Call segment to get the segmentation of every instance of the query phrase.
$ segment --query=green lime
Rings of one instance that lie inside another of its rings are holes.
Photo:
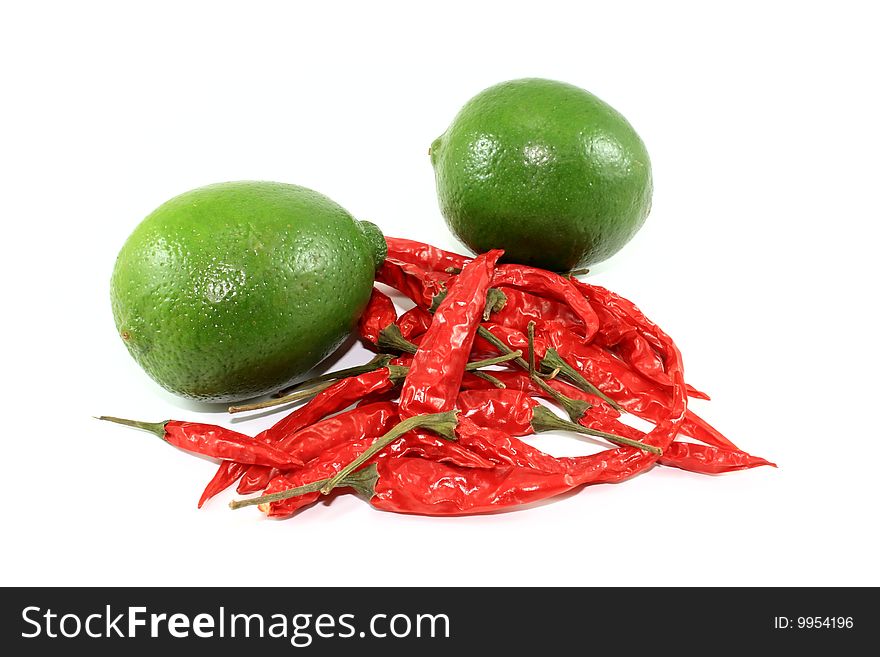
[[[198,400],[231,402],[260,395],[286,385],[320,362],[346,339],[370,297],[374,274],[386,251],[383,237],[375,225],[354,220],[342,207],[315,191],[289,184],[245,181],[217,184],[189,191],[166,202],[140,223],[119,252],[111,280],[112,307],[117,329],[132,356],[150,376],[167,389],[182,396]]]
[[[433,142],[430,151],[441,210],[452,232],[476,253],[503,247],[506,260],[561,271],[590,265],[609,258],[627,243],[643,224],[651,208],[652,182],[650,161],[642,140],[622,115],[590,93],[572,85],[544,79],[522,79],[502,83],[485,90],[466,103],[443,135]]]

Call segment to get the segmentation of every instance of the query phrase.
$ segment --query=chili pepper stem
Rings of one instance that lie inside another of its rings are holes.
[[[432,431],[449,440],[455,440],[454,430],[457,423],[457,411],[453,410],[448,412],[418,415],[403,420],[384,435],[376,440],[371,446],[350,463],[344,467],[321,488],[320,492],[326,495],[346,477],[372,458],[376,454],[406,433],[416,428],[424,428]]]
[[[502,389],[506,389],[506,385],[500,380],[496,377],[492,375],[482,371],[477,370],[472,373],[479,378],[484,380],[490,383],[497,388]]]
[[[507,345],[493,334],[484,326],[479,326],[477,330],[478,335],[501,351],[506,354],[511,354],[515,351],[511,349]],[[527,370],[528,368],[528,363],[520,357],[512,359],[519,366]]]
[[[234,510],[250,506],[259,506],[318,491],[329,482],[330,477],[302,486],[254,498],[230,501],[229,507]],[[373,496],[378,475],[375,464],[371,464],[351,474],[338,484],[338,487],[350,487],[368,498]]]
[[[662,450],[658,447],[635,440],[596,430],[564,420],[543,406],[536,406],[533,411],[532,427],[537,432],[556,430],[567,430],[595,437],[603,438],[613,443],[634,447],[649,452],[658,456],[662,455]]]
[[[529,366],[529,373],[530,377],[535,377],[535,354],[534,345],[535,325],[535,321],[529,321],[527,326],[528,346],[528,354],[529,358],[528,362]]]
[[[498,312],[503,309],[507,302],[507,297],[501,290],[494,288],[489,288],[486,298],[486,302],[482,317],[484,321],[488,321],[492,312]]]
[[[548,348],[544,358],[541,363],[541,367],[562,374],[583,391],[601,398],[613,408],[618,411],[624,411],[621,406],[601,391],[584,377],[576,370],[553,348]]]
[[[500,364],[521,357],[522,353],[519,349],[496,357],[470,362],[466,364],[465,369],[468,371],[474,371],[482,368]]]
[[[391,349],[405,353],[415,354],[419,348],[415,344],[403,337],[399,327],[395,324],[391,324],[380,331],[377,341],[377,346],[384,349]]]
[[[109,416],[100,416],[95,419],[107,421],[151,432],[161,438],[165,439],[165,426],[170,421],[165,421],[153,423],[146,422],[127,419]]]
[[[343,369],[323,374],[278,391],[273,396],[279,398],[284,397],[295,392],[310,388],[319,383],[327,381],[332,381],[361,375],[387,366],[393,357],[387,354],[378,354],[366,364]]]
[[[269,408],[301,400],[315,395],[328,388],[334,384],[334,381],[325,381],[307,389],[302,389],[283,397],[270,399],[260,402],[242,405],[230,406],[227,411],[232,414],[249,411]]]
[[[558,392],[541,379],[536,372],[529,376],[533,382],[553,399],[562,406],[573,422],[577,422],[591,406],[588,402],[573,399]],[[513,350],[481,325],[478,329],[478,334],[503,352],[509,355],[514,353]],[[530,371],[529,363],[521,358],[513,358],[513,362],[525,370]]]
[[[588,268],[580,268],[578,269],[574,269],[569,271],[567,275],[571,277],[579,276],[588,274],[591,270]]]

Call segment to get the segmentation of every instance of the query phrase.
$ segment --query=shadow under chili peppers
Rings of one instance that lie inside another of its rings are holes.
[[[226,402],[202,402],[177,396],[158,386],[160,393],[169,403],[185,411],[201,413],[227,415],[230,404]],[[291,384],[309,379],[332,369],[346,354],[358,340],[357,336],[353,334],[347,338],[343,344],[315,367],[296,379]],[[289,411],[298,403],[292,402],[287,405],[270,408],[260,413],[249,414],[231,418],[230,423],[236,424],[250,420],[266,417],[282,411]],[[237,403],[248,403],[271,398],[271,394],[261,396],[243,400]],[[280,389],[287,386],[279,386]],[[304,399],[301,403],[308,401]]]

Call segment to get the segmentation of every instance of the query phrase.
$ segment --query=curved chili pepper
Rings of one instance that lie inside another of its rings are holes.
[[[403,337],[408,340],[412,340],[423,335],[430,326],[433,318],[430,312],[419,306],[415,306],[398,317],[396,323]]]
[[[496,289],[503,293],[506,299],[505,304],[493,314],[493,322],[525,332],[530,321],[535,321],[538,330],[542,329],[543,325],[548,322],[559,322],[575,332],[584,333],[583,323],[578,316],[566,304],[530,293],[510,286],[496,285]]]
[[[777,467],[775,464],[764,459],[736,449],[722,449],[718,447],[681,442],[673,442],[659,459],[660,464],[702,474],[718,474],[763,466]]]
[[[215,474],[206,486],[198,502],[198,508],[202,508],[204,503],[233,484],[245,473],[250,466],[244,464],[231,461],[222,461]]]
[[[671,400],[670,391],[662,389],[630,370],[628,366],[594,345],[587,345],[573,337],[553,346],[567,361],[606,394],[628,411],[641,418],[655,422],[666,415],[669,409]],[[711,445],[729,448],[737,448],[732,442],[688,410],[681,426],[682,432],[689,436]]]
[[[373,346],[377,344],[380,332],[388,326],[397,320],[397,314],[392,299],[374,287],[368,304],[358,322],[358,328],[361,338]]]
[[[340,411],[368,396],[385,393],[391,390],[395,385],[388,366],[376,370],[340,380],[314,397],[310,401],[257,436],[258,440],[277,445],[281,449],[287,451],[287,441],[305,428],[312,426],[321,419]],[[271,478],[271,469],[252,466],[245,472],[237,489],[238,493],[245,494],[262,490],[268,483]]]
[[[459,396],[458,404],[463,416],[473,424],[488,429],[497,429],[514,436],[522,436],[544,431],[558,429],[572,431],[607,440],[613,443],[627,445],[650,451],[657,451],[655,447],[643,444],[641,438],[634,440],[624,435],[593,428],[583,424],[576,424],[563,420],[539,404],[525,392],[509,389],[501,391],[479,390],[463,391]]]
[[[557,401],[554,397],[548,394],[546,390],[539,388],[525,370],[501,370],[492,372],[492,376],[498,380],[507,389],[526,392],[531,396],[536,396],[549,401]],[[600,398],[557,378],[545,378],[544,383],[552,388],[557,392],[572,399],[585,402],[592,407],[591,411],[607,413],[614,417],[619,417],[620,413]],[[462,388],[466,390],[491,390],[496,387],[487,381],[471,376],[469,372],[463,379]]]
[[[528,353],[529,343],[527,336],[517,329],[499,325],[492,322],[483,322],[482,326],[499,339],[511,349]],[[496,348],[479,335],[475,338],[473,358],[484,358],[497,353]],[[536,359],[541,360],[544,356],[548,345],[543,336],[535,335],[534,350]]]
[[[402,440],[389,446],[387,451],[389,456],[400,458],[411,458],[418,457],[433,461],[450,463],[461,467],[488,468],[495,467],[496,462],[469,449],[466,445],[440,438],[431,433],[417,430],[406,433]],[[455,435],[459,435],[457,430]]]
[[[466,468],[414,458],[408,459],[380,459],[375,462],[378,474],[370,504],[378,509],[402,513],[441,516],[487,513],[514,506],[532,503],[555,496],[586,484],[618,482],[641,472],[650,455],[631,448],[622,448],[570,459],[574,463],[563,472],[550,472],[515,466],[502,466],[492,469]]]
[[[271,467],[285,468],[303,465],[302,461],[276,448],[257,441],[253,438],[226,428],[214,425],[171,420],[157,423],[142,422],[106,416],[99,419],[149,431],[158,436],[170,444],[183,450],[202,455],[241,463],[265,465]]]
[[[373,443],[373,437],[349,441],[326,450],[299,470],[276,476],[269,482],[264,494],[273,494],[324,480],[340,471],[344,466],[366,450]],[[298,510],[317,501],[322,496],[316,491],[259,506],[271,518],[286,518]]]
[[[638,332],[632,322],[638,322],[649,330],[654,325],[632,302],[627,302],[628,313],[625,320],[612,312],[604,304],[613,294],[604,288],[572,279],[573,284],[590,302],[600,319],[600,329],[596,338],[598,344],[608,348],[614,348],[620,357],[634,369],[650,380],[664,387],[670,387],[672,383],[665,371],[665,367],[660,356],[646,337]],[[709,396],[688,384],[688,396],[700,399],[708,400]],[[617,295],[613,295],[618,299],[627,301]],[[634,318],[628,318],[630,313]]]
[[[583,324],[585,333],[584,340],[588,342],[592,340],[600,326],[598,316],[590,303],[573,284],[572,280],[551,272],[523,265],[500,265],[497,269],[495,277],[495,284],[499,286],[508,286],[516,288],[566,304],[579,318]]]
[[[288,435],[293,434],[327,416],[340,411],[363,398],[389,391],[395,386],[387,366],[351,377],[341,379],[319,393],[308,402],[256,436],[255,440],[269,444],[274,444]],[[272,468],[255,465],[242,468],[221,464],[216,473],[206,487],[200,499],[200,506],[206,501],[241,479],[237,492],[244,494],[261,490],[268,484],[272,474]]]
[[[383,283],[401,292],[422,308],[429,309],[433,306],[435,296],[446,292],[448,283],[452,276],[443,272],[428,272],[415,265],[387,257],[376,273],[376,281]]]
[[[285,437],[276,444],[278,448],[306,463],[317,457],[325,450],[347,441],[365,437],[381,435],[387,431],[387,427],[397,420],[396,404],[389,402],[380,402],[366,405],[338,414],[306,427]]]
[[[420,347],[414,357],[402,388],[400,400],[400,415],[402,419],[428,413],[438,413],[451,410],[454,406],[475,337],[485,306],[486,295],[492,280],[495,264],[503,252],[496,250],[479,256],[465,266],[449,289],[448,293],[435,312],[432,324],[424,336]]]
[[[460,270],[473,259],[417,241],[403,238],[385,237],[388,250],[388,256],[397,260],[417,265],[425,270],[445,272],[450,269]]]
[[[680,442],[676,441],[670,444],[658,460],[660,464],[702,474],[716,474],[766,465],[776,467],[775,464],[737,449]],[[642,441],[645,436],[644,432],[611,418],[605,417],[593,416],[589,414],[581,420],[585,426]]]
[[[511,387],[501,390],[493,389],[478,389],[462,390],[459,394],[456,406],[460,410],[459,423],[467,419],[471,425],[503,431],[515,436],[521,436],[531,433],[532,410],[538,403],[525,391]]]

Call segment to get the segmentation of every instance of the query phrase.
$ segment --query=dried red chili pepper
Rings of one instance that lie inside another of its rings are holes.
[[[450,439],[454,438],[454,428],[457,421],[455,412],[448,412],[415,416],[403,420],[379,438],[351,441],[324,451],[305,468],[287,477],[276,477],[266,494],[254,499],[233,501],[230,505],[233,509],[251,505],[259,505],[271,515],[279,514],[286,515],[318,498],[314,493],[327,494],[336,487],[352,485],[361,475],[357,472],[362,466],[387,454],[389,448],[409,432],[421,428],[426,428]],[[326,477],[316,481],[313,477]]]
[[[596,438],[602,438],[616,444],[628,445],[660,454],[661,450],[649,445],[642,444],[642,439],[632,439],[623,434],[619,434],[563,420],[539,404],[524,392],[510,389],[500,391],[480,390],[468,390],[460,393],[458,402],[463,418],[467,418],[472,424],[488,429],[496,429],[515,436],[522,436],[538,432],[553,430],[565,430],[589,435]]]
[[[632,448],[620,448],[589,456],[568,459],[574,463],[561,472],[551,472],[516,466],[502,466],[492,469],[467,468],[415,458],[391,459],[378,459],[375,464],[377,475],[369,501],[375,508],[401,513],[441,516],[485,513],[547,499],[586,484],[618,482],[643,470],[646,462],[654,460],[648,455]]]
[[[614,294],[603,288],[572,279],[573,284],[590,302],[600,319],[600,329],[596,337],[597,344],[610,349],[614,349],[624,362],[650,380],[664,387],[670,387],[672,383],[665,371],[665,366],[660,356],[646,336],[639,333],[633,323],[637,323],[649,328],[653,325],[635,305],[627,302],[627,306],[633,317],[614,312],[603,304]],[[708,400],[709,396],[689,385],[688,392],[691,397]],[[625,301],[618,295],[613,295],[619,299]]]
[[[452,276],[443,272],[428,272],[415,265],[387,258],[376,273],[376,281],[386,284],[402,293],[424,309],[430,309],[434,303],[434,297],[445,292],[447,288],[447,283]]]
[[[408,340],[412,340],[423,335],[430,326],[433,318],[430,312],[418,306],[415,306],[402,314],[396,322],[402,336]]]
[[[460,270],[473,259],[417,241],[403,238],[385,237],[388,250],[388,257],[401,261],[417,265],[425,270],[446,272],[450,269]]]
[[[579,333],[583,337],[585,333],[583,324],[579,317],[565,304],[515,288],[507,286],[496,286],[497,290],[505,296],[507,302],[495,312],[492,318],[493,322],[499,325],[515,329],[525,333],[529,322],[534,320],[538,332],[543,331],[554,325],[563,326],[569,330]]]
[[[325,450],[344,442],[362,437],[379,436],[385,433],[398,418],[396,405],[392,402],[378,402],[346,411],[325,419],[286,436],[277,443],[277,447],[306,463],[317,457]]]
[[[670,391],[662,389],[634,372],[626,365],[595,345],[587,345],[570,335],[570,338],[554,345],[557,351],[577,370],[630,413],[654,423],[667,414],[671,401]],[[688,411],[681,427],[683,433],[711,445],[732,448],[736,447],[733,443],[694,414]]]
[[[206,486],[198,502],[198,508],[200,508],[210,499],[230,486],[242,476],[250,466],[244,464],[231,461],[222,461],[215,474]]]
[[[395,366],[389,366],[338,381],[329,388],[316,395],[312,400],[257,436],[258,440],[277,445],[280,449],[287,451],[288,441],[299,432],[331,414],[341,411],[365,397],[390,391],[395,385],[396,377],[399,373]],[[252,466],[246,471],[237,489],[238,493],[245,494],[261,490],[266,486],[271,478],[271,469]]]
[[[162,422],[151,423],[106,416],[97,419],[105,420],[148,431],[158,436],[170,444],[186,451],[206,456],[243,463],[265,465],[270,467],[287,468],[302,465],[302,461],[274,447],[255,441],[252,437],[215,425],[170,420]]]
[[[492,281],[495,264],[503,252],[497,250],[478,256],[463,268],[434,314],[433,321],[412,361],[409,372],[403,384],[400,400],[400,414],[403,419],[422,414],[448,411],[453,408],[473,343],[475,335],[485,307],[486,294]]]
[[[381,331],[397,320],[397,314],[392,299],[374,287],[369,302],[358,323],[358,328],[361,338],[373,346],[377,344]]]
[[[347,442],[326,450],[300,470],[274,477],[266,487],[265,495],[275,494],[318,482],[324,483],[327,478],[334,475],[346,464],[365,451],[372,444],[372,438],[362,438]],[[313,503],[322,496],[317,487],[314,491],[261,505],[260,509],[273,518],[286,518],[301,508]]]
[[[496,462],[471,450],[465,445],[458,442],[440,438],[433,434],[417,430],[406,434],[404,439],[389,446],[387,453],[389,457],[402,458],[410,458],[417,457],[440,462],[446,462],[462,467],[495,468]],[[456,437],[460,435],[456,426]]]
[[[576,314],[583,324],[585,341],[590,342],[600,328],[599,318],[590,303],[573,284],[572,280],[551,272],[523,265],[500,265],[497,269],[495,277],[495,284],[499,286],[507,286],[516,288],[566,304]]]
[[[681,442],[673,442],[666,450],[658,462],[663,465],[671,466],[693,472],[707,474],[717,474],[763,466],[777,467],[775,464],[764,459],[736,449],[724,449],[712,446]]]
[[[688,443],[676,441],[670,444],[658,460],[660,464],[702,474],[715,474],[767,465],[775,467],[775,464],[738,449]],[[592,416],[588,414],[582,421],[586,426],[624,436],[637,440],[642,440],[646,433],[609,417]]]

